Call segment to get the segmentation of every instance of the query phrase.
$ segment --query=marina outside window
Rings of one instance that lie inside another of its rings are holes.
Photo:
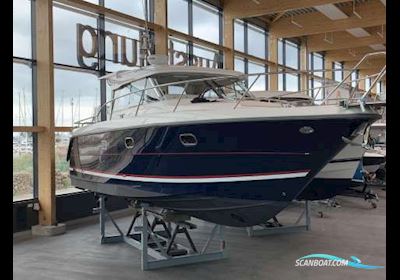
[[[120,63],[122,60],[122,42],[121,37],[117,37],[117,48],[118,49],[114,50],[113,42],[110,36],[106,36],[105,45],[106,71],[111,72],[122,70],[129,70],[133,69],[133,66],[124,65]],[[133,62],[132,58],[133,42],[129,39],[134,39],[139,40],[139,30],[126,25],[122,25],[111,22],[106,18],[105,25],[105,30],[106,30],[112,33],[122,35],[127,37],[126,41],[126,57],[129,62]],[[136,53],[137,57],[136,66],[140,66],[140,61],[139,59],[140,47],[138,43],[137,46]],[[118,62],[116,64],[113,60],[113,52],[119,53],[117,58]]]
[[[260,27],[246,21],[236,20],[234,22],[234,50],[242,52],[263,59],[265,59],[267,55],[267,34],[265,30]],[[235,62],[234,69],[247,74],[254,73],[259,73],[268,71],[268,66],[252,61],[246,58],[235,57],[234,64]],[[268,87],[268,81],[265,75],[259,77],[255,84],[251,90],[266,90]],[[249,87],[256,77],[254,76],[248,78],[247,84]],[[257,41],[257,45],[253,43]]]
[[[34,118],[35,107],[34,102],[35,90],[33,78],[36,69],[35,62],[32,52],[32,43],[34,39],[31,26],[32,18],[31,14],[32,10],[32,1],[26,0],[14,0],[13,3],[13,93],[13,126],[18,126],[23,131],[24,129],[28,130],[35,125]],[[27,132],[13,132],[13,201],[18,201],[28,199],[32,199],[35,195],[35,184],[36,140],[36,133]]]
[[[66,157],[71,133],[67,132],[55,132],[55,172],[56,194],[61,194],[80,191],[82,190],[75,188],[71,186],[71,182],[69,176],[69,164],[66,160]]]
[[[283,40],[278,40],[278,63],[282,65],[284,64],[284,57],[283,59],[284,53],[284,45]]]
[[[248,36],[247,34],[248,42],[247,44],[248,48],[248,54],[265,59],[266,57],[266,32],[260,28],[255,26],[255,25],[248,24]]]
[[[128,0],[130,1],[124,0],[104,0],[105,7],[111,9],[133,16],[138,18],[145,19],[144,10],[144,1],[142,0]]]
[[[31,68],[27,65],[18,63],[13,63],[13,126],[33,126],[33,120],[32,85],[32,72]]]
[[[31,58],[31,1],[27,0],[14,0],[13,3],[13,56],[18,57]]]
[[[358,81],[355,81],[359,78],[358,71],[358,70],[354,71],[353,71],[351,75],[351,81],[352,79],[351,85],[352,87],[356,87],[357,86],[358,88]]]
[[[283,65],[291,69],[295,70],[299,70],[300,64],[299,59],[300,61],[299,50],[299,45],[293,42],[289,41],[285,39],[279,39],[278,42],[278,63]],[[285,91],[298,91],[300,87],[300,74],[292,73],[284,73],[278,75],[278,89]],[[285,69],[284,72],[288,72]]]
[[[250,90],[253,91],[259,91],[266,90],[266,79],[265,81],[266,76],[261,74]],[[262,73],[266,72],[265,66],[258,64],[250,62],[248,64],[248,72],[249,74],[256,73]],[[257,75],[253,76],[250,76],[248,79],[248,86],[251,86],[257,77]]]
[[[188,58],[189,50],[188,42],[180,40],[174,38],[170,38],[169,41],[169,49],[171,46],[171,42],[174,51],[181,52],[185,54]],[[181,55],[174,52],[173,54],[172,63],[171,62],[171,56],[169,59],[169,64],[171,65],[175,65],[183,61],[184,61],[184,57]],[[187,60],[184,65],[188,65],[188,60]]]
[[[299,69],[299,46],[289,41],[285,41],[285,66],[287,66],[295,69]]]
[[[197,38],[199,38],[212,43],[222,45],[222,13],[219,9],[203,1],[191,0],[168,0],[167,6],[168,22],[168,28],[176,30]],[[193,42],[189,40],[187,43],[187,47],[186,54],[188,54],[186,61],[186,65],[201,65],[201,60],[196,60],[193,56],[203,56],[199,53],[205,53],[198,49],[196,51]],[[218,68],[222,68],[222,52],[215,50],[218,54],[219,59]],[[196,46],[205,50],[209,49],[208,47],[200,46]],[[174,56],[174,65],[177,62]],[[178,58],[178,62],[183,60]],[[177,49],[175,45],[173,49]]]
[[[219,24],[219,10],[203,2],[194,0],[193,3],[193,36],[215,43],[215,44],[219,44],[220,39]]]
[[[96,75],[67,70],[55,69],[54,78],[55,103],[54,114],[56,126],[63,127],[70,127],[74,126],[74,122],[94,115],[94,110],[100,106],[100,85]]]
[[[244,39],[244,33],[245,31],[244,22],[240,20],[235,19],[234,24],[234,49],[238,51],[245,52],[244,46],[245,44]]]
[[[287,73],[286,76],[286,91],[292,91],[294,92],[299,91],[299,79],[298,75],[290,74]]]
[[[284,89],[284,74],[278,74],[278,89],[279,91],[283,91]]]
[[[309,88],[312,89],[312,88],[321,87],[322,85],[321,81],[324,79],[325,75],[324,71],[317,71],[319,70],[323,70],[325,69],[324,64],[324,58],[321,54],[312,52],[314,53],[309,53],[309,66],[310,74],[319,77],[321,77],[321,79],[312,77],[310,80],[309,84]],[[325,90],[317,88],[308,92],[311,96],[317,99],[321,100],[324,98],[325,94]],[[321,101],[317,101],[317,103],[319,102]]]
[[[323,56],[317,53],[313,53],[313,70],[324,70],[324,60]],[[321,77],[324,77],[324,72],[322,71],[316,71],[318,72],[314,72],[314,75]]]
[[[31,133],[23,132],[14,132],[13,135],[13,201],[33,198],[33,139]]]
[[[189,34],[189,21],[188,8],[189,10],[188,1],[186,0],[168,0],[167,5],[167,16],[168,28],[169,28],[182,32],[186,34]]]
[[[342,81],[343,79],[343,64],[338,62],[334,62],[333,65],[334,70],[337,70],[333,72],[334,80],[338,82]]]
[[[244,59],[237,57],[235,57],[234,60],[234,70],[237,71],[244,73],[245,73],[245,63]]]
[[[193,53],[196,58],[193,60],[195,60],[193,64],[198,66],[207,67],[213,67],[213,62],[218,63],[218,51],[216,50],[209,49],[199,46],[194,45],[193,49]]]
[[[371,82],[372,84],[371,79],[372,78],[366,78],[365,81],[365,91],[368,91],[371,86]]]
[[[57,63],[75,66],[79,66],[77,58],[77,41],[76,26],[77,24],[88,25],[94,28],[97,26],[96,16],[89,14],[83,14],[57,7],[53,7],[53,35],[54,57],[54,62]],[[83,35],[83,45],[88,52],[92,45],[90,34],[86,31]],[[84,58],[85,64],[90,65],[95,62],[97,62],[97,58]]]

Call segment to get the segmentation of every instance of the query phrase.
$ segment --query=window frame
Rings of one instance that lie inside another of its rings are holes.
[[[281,49],[282,55],[282,64],[285,68],[282,71],[282,90],[286,92],[287,86],[287,75],[290,73],[286,73],[286,68],[294,70],[300,70],[300,62],[301,64],[300,55],[300,44],[284,39],[280,38],[279,40],[278,38],[278,60],[279,58],[279,42],[281,42],[281,46],[282,50]],[[298,65],[297,69],[287,65],[286,58],[287,60],[286,51],[286,44],[288,44],[292,46],[297,48],[297,65]],[[296,74],[295,73],[291,73],[291,75],[297,76],[298,85],[297,86],[298,91],[300,90],[301,86],[301,82],[300,73]],[[279,87],[279,78],[278,80],[278,89]]]
[[[241,53],[246,55],[250,55],[261,59],[262,60],[267,60],[269,48],[268,50],[268,33],[266,29],[261,28],[261,27],[254,24],[250,23],[246,20],[235,19],[234,24],[237,22],[241,22],[238,24],[243,24],[244,33],[243,36],[243,41],[244,51],[236,50],[234,45],[233,50],[235,54],[234,59],[234,60],[237,58],[244,61],[244,70],[245,70],[244,74],[249,74],[248,70],[248,66],[249,62],[255,64],[259,65],[262,63],[258,62],[249,60],[247,57],[243,57],[239,54]],[[255,26],[253,27],[264,31],[265,45],[265,58],[261,58],[248,53],[248,33],[249,25]],[[265,75],[265,89],[268,90],[269,88],[269,79],[268,75]],[[268,72],[269,67],[267,63],[263,63],[266,72]],[[248,85],[249,87],[248,79],[246,79],[245,83],[247,87]],[[235,33],[234,36],[235,38]]]

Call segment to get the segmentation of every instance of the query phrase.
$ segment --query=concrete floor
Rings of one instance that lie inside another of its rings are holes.
[[[377,209],[372,209],[369,204],[360,198],[346,197],[338,197],[337,201],[341,204],[341,208],[331,208],[326,211],[324,218],[318,217],[314,206],[312,212],[311,231],[249,238],[244,229],[226,228],[225,233],[227,244],[228,258],[224,260],[143,272],[140,268],[140,252],[125,244],[114,244],[100,245],[98,237],[99,229],[96,223],[68,227],[66,235],[51,237],[40,237],[14,242],[14,279],[44,280],[49,279],[97,279],[152,279],[221,279],[226,280],[228,276],[238,279],[360,279],[386,279],[386,269],[368,270],[357,269],[350,267],[295,267],[295,260],[305,255],[315,253],[326,253],[349,259],[350,256],[356,256],[365,264],[386,266],[386,207],[385,192],[377,189],[380,198]],[[204,233],[210,226],[198,220],[199,227],[193,234],[194,240],[204,240]],[[282,221],[293,220],[300,210],[297,206],[289,209],[282,215]],[[127,225],[129,218],[119,218],[117,222]]]

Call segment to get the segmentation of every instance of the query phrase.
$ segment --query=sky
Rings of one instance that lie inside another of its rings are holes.
[[[71,126],[72,122],[93,115],[94,107],[99,105],[99,93],[100,83],[95,75],[64,70],[56,69],[54,74],[55,84],[55,112],[56,126]],[[78,67],[76,46],[77,44],[76,27],[78,23],[96,28],[96,17],[76,13],[54,6],[53,11],[54,23],[53,27],[54,45],[54,62]],[[14,125],[32,125],[31,105],[32,101],[31,84],[31,71],[29,67],[24,65],[14,64],[13,102],[14,114]],[[13,50],[14,56],[27,58],[31,58],[30,17],[30,0],[14,0],[13,17]],[[195,1],[193,7],[193,36],[219,44],[219,21],[217,12]],[[183,32],[188,33],[188,21],[187,0],[168,0],[168,17],[169,27]],[[142,0],[105,0],[106,7],[125,13],[139,17],[144,18]],[[265,56],[265,42],[259,33],[249,30],[249,51],[251,55]],[[110,22],[106,22],[106,30],[118,34],[124,35],[129,38],[138,39],[139,34],[137,30]],[[214,53],[203,48],[194,47],[194,54],[209,59],[214,59]],[[110,62],[106,62],[107,71],[114,71],[131,68],[123,65]],[[83,44],[86,50],[90,50],[91,46],[90,34],[86,31],[83,35]],[[112,48],[111,39],[106,39],[106,59],[112,59]],[[261,79],[254,85],[253,89],[263,89],[265,82]],[[249,65],[249,73],[264,70],[256,65]],[[85,58],[85,63],[89,65],[97,60]],[[186,49],[175,42],[176,50]],[[97,3],[97,0],[87,0],[87,2]],[[128,39],[128,48],[131,43]],[[127,54],[130,60],[132,55]]]

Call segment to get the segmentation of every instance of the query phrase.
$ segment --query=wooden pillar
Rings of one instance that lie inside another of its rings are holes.
[[[167,14],[167,0],[156,0],[158,1],[154,1],[155,8],[154,16],[154,20],[156,24],[155,31],[154,29],[155,35],[155,53],[157,54],[164,55],[168,55],[168,47]]]
[[[344,70],[343,73],[343,78],[344,78],[348,75],[349,75],[351,71],[351,68],[353,67],[348,67],[347,68],[346,63],[344,63],[343,66],[344,69],[348,69],[349,70]],[[345,81],[345,83],[349,83],[347,84],[351,85],[351,82],[352,78],[350,74],[349,78],[348,77]]]
[[[385,96],[386,92],[386,78],[384,78],[380,81],[382,81],[381,92],[381,94],[384,94]]]
[[[358,88],[361,90],[366,90],[365,85],[365,80],[360,80],[358,84]],[[359,79],[365,78],[365,76],[360,70],[359,73]]]
[[[268,44],[269,44],[268,49],[269,50],[268,55],[268,60],[274,64],[270,65],[269,70],[269,72],[278,72],[278,39],[273,33],[269,33]],[[269,75],[269,90],[278,90],[278,75],[276,74],[271,74],[273,75]]]
[[[332,63],[334,62],[328,57],[325,57],[325,71],[326,69],[325,74],[325,79],[330,80],[334,80],[334,75],[332,71],[333,67]]]
[[[54,111],[54,79],[53,56],[53,41],[52,0],[41,0],[34,2],[36,6],[36,38],[37,74],[37,125],[46,128],[43,132],[38,133],[38,195],[40,208],[39,215],[39,224],[43,226],[56,225],[55,186],[55,156]]]
[[[308,77],[309,79],[308,70],[309,70],[308,59],[307,39],[308,38],[304,37],[301,39],[300,50],[300,68],[301,72],[300,77],[300,90],[304,90],[308,89]]]
[[[224,68],[230,70],[234,70],[234,18],[230,16],[229,12],[227,9],[225,12],[224,10],[223,21],[224,26],[223,31],[223,39],[224,37],[223,43],[226,48],[224,50]]]

